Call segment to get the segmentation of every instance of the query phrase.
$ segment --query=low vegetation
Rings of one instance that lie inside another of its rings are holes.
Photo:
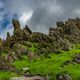
[[[62,21],[58,22],[57,23],[57,27],[55,28],[50,28],[49,31],[49,35],[37,32],[32,32],[27,25],[22,29],[20,28],[20,24],[18,20],[14,20],[13,18],[13,25],[14,29],[13,34],[11,37],[9,33],[7,33],[7,37],[6,40],[4,40],[0,39],[0,80],[10,80],[11,77],[21,76],[25,76],[27,74],[31,76],[31,75],[33,76],[38,75],[42,77],[43,75],[43,78],[48,77],[49,79],[50,80],[64,80],[62,79],[55,79],[58,78],[61,74],[62,78],[64,74],[65,74],[69,75],[66,77],[71,79],[68,80],[80,80],[80,45],[80,19],[78,18],[74,19],[68,19],[67,21],[63,22]]]

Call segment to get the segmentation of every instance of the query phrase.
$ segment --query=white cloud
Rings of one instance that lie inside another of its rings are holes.
[[[10,28],[10,26],[12,26],[11,24],[9,25],[1,32],[0,36],[2,39],[6,39],[7,32],[9,32],[12,36],[13,32],[13,29],[14,31],[13,27]]]
[[[10,17],[9,16],[10,21],[13,17],[10,16],[16,15],[18,16],[22,27],[26,24],[30,26],[29,27],[34,31],[37,31],[46,33],[51,26],[55,25],[56,21],[59,20],[64,20],[69,17],[74,17],[74,16],[78,17],[76,16],[80,17],[80,0],[67,0],[69,1],[65,0],[7,0],[9,1],[5,0],[0,0],[0,6],[2,9],[4,6],[4,11],[2,12],[1,10],[0,15],[0,21],[3,21],[4,14],[9,13]],[[4,32],[5,34],[5,31],[3,31],[2,36]],[[2,4],[2,1],[4,2]]]
[[[23,12],[19,19],[19,20],[21,24],[21,26],[24,26],[27,22],[32,16],[33,12],[31,10],[30,12],[26,13],[28,12]]]

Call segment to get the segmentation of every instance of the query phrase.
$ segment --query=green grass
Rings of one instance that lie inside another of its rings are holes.
[[[27,67],[29,63],[29,61],[27,56],[23,56],[23,60],[17,60],[12,64],[17,67],[16,68],[16,69],[21,70],[23,69],[21,68]]]
[[[73,65],[75,64],[70,64],[63,66],[65,67],[61,67],[64,63],[64,62],[68,61],[72,61],[73,58],[76,53],[80,53],[80,45],[78,44],[76,45],[75,45],[73,49],[69,51],[62,51],[61,53],[57,54],[53,53],[47,56],[41,56],[41,57],[34,60],[30,62],[27,56],[24,55],[22,60],[17,60],[13,63],[11,64],[13,65],[17,68],[16,69],[20,71],[20,73],[23,73],[22,69],[26,67],[29,67],[29,72],[34,75],[40,75],[44,76],[48,75],[50,76],[50,80],[56,80],[56,75],[59,74],[65,73],[69,74],[72,78],[74,80],[80,80],[80,64],[77,64]],[[19,76],[14,73],[10,72],[0,72],[0,80],[9,80],[9,78],[15,76],[13,77],[17,76]],[[33,52],[34,52],[38,49],[36,49],[37,45],[35,44],[36,43],[32,44],[32,46],[27,49],[31,50]],[[5,56],[6,54],[4,53],[1,55]]]
[[[67,51],[68,52],[63,51],[62,53],[58,54],[54,54],[54,53],[48,56],[52,57],[50,58],[46,57],[42,57],[35,60],[36,61],[32,60],[34,61],[30,62],[29,61],[26,57],[24,60],[20,61],[18,61],[14,62],[14,64],[17,68],[18,69],[22,69],[23,67],[27,67],[28,66],[29,67],[29,71],[30,73],[35,75],[38,74],[42,75],[43,76],[49,75],[51,78],[51,80],[55,80],[56,79],[56,75],[60,73],[60,74],[63,73],[68,73],[73,79],[74,80],[80,80],[80,75],[79,77],[80,71],[79,72],[80,68],[80,64],[74,64],[76,65],[72,64],[69,64],[64,67],[61,67],[61,64],[62,66],[65,61],[69,61],[73,59],[73,58],[76,53],[80,53],[80,49],[73,49],[75,50]]]
[[[18,75],[12,72],[6,71],[8,72],[2,71],[0,71],[0,80],[10,80],[11,77],[17,76]]]
[[[39,51],[38,50],[37,46],[38,48],[38,43],[29,43],[31,42],[27,43],[28,44],[24,46],[30,51],[35,52]]]

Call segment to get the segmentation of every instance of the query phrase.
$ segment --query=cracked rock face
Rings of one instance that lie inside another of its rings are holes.
[[[35,76],[27,77],[29,76],[25,77],[13,77],[9,79],[12,80],[47,80],[43,77],[39,76]]]
[[[63,75],[58,75],[56,80],[72,80],[72,78],[67,74],[61,74]]]
[[[73,61],[77,63],[80,63],[80,53],[76,54]]]
[[[14,48],[13,47],[13,46],[18,43],[22,44],[26,41],[27,43],[27,41],[32,42],[36,42],[41,43],[41,44],[45,42],[46,44],[50,44],[52,47],[50,48],[54,48],[54,53],[56,49],[61,50],[62,50],[66,51],[71,50],[72,45],[71,44],[79,43],[80,41],[80,19],[76,18],[78,19],[68,19],[67,21],[63,22],[62,21],[58,22],[57,23],[57,27],[55,28],[50,28],[49,31],[49,35],[38,32],[32,32],[30,28],[26,25],[23,29],[19,28],[21,27],[19,22],[18,20],[14,20],[14,18],[12,22],[14,29],[14,31],[12,36],[11,37],[9,33],[7,34],[7,38],[4,42],[3,45],[4,43],[4,50],[8,50],[8,51]],[[41,47],[43,47],[42,45]],[[46,47],[48,47],[47,45]]]
[[[68,19],[68,21],[63,22],[59,21],[61,22],[57,22],[57,28],[50,28],[49,30],[49,34],[51,37],[55,36],[55,35],[56,33],[59,37],[68,39],[70,42],[76,42],[76,39],[79,43],[80,39],[80,19]],[[55,37],[55,38],[56,38],[57,37]]]
[[[15,30],[20,28],[20,24],[18,20],[14,20],[13,18],[12,22],[14,29]]]

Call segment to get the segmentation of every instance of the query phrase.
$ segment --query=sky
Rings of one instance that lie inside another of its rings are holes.
[[[49,27],[56,27],[56,21],[63,21],[68,19],[66,18],[73,18],[80,17],[80,0],[0,0],[0,36],[2,39],[6,39],[6,33],[9,32],[10,32],[11,36],[13,33],[14,28],[13,30],[12,20],[14,17],[14,19],[18,19],[21,25],[21,29],[22,28],[26,25],[28,25],[31,29],[33,31],[39,32],[48,33],[49,29]]]

